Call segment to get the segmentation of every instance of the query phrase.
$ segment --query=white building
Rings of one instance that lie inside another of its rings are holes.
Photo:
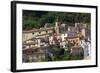
[[[84,51],[84,58],[85,58],[91,55],[91,44],[90,43],[85,41],[86,40],[82,40],[81,43],[81,45]]]

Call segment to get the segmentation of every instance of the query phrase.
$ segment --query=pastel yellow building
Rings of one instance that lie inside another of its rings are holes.
[[[80,37],[76,36],[74,37],[68,37],[64,38],[67,40],[65,41],[68,41],[74,45],[75,46],[79,46],[80,44]]]

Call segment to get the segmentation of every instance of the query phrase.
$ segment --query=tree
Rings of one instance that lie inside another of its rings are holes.
[[[69,25],[73,25],[69,23],[73,23],[79,22],[84,23],[89,23],[90,26],[91,18],[91,14],[89,13],[80,13],[66,12],[55,12],[49,11],[51,12],[45,11],[25,11],[27,10],[23,11],[23,28],[24,30],[28,30],[33,28],[37,28],[44,27],[45,24],[48,23],[53,24],[50,26],[55,26],[56,17],[59,17],[61,23],[63,23],[67,24],[68,23]]]

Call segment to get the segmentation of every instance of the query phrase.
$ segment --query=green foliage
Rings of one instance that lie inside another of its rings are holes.
[[[88,13],[79,13],[65,12],[54,12],[40,11],[25,11],[24,9],[23,14],[23,29],[26,30],[33,28],[37,28],[44,27],[45,24],[48,23],[53,24],[50,26],[54,26],[55,24],[56,18],[59,17],[61,23],[74,23],[79,22],[88,23],[92,22],[90,21],[91,19],[91,15]]]
[[[70,48],[66,48],[68,49],[66,52],[65,48],[58,48],[55,46],[54,46],[50,48],[54,50],[54,52],[52,57],[47,54],[46,55],[45,61],[61,61],[74,60],[82,60],[84,58],[83,53],[78,54],[74,55],[70,52]]]

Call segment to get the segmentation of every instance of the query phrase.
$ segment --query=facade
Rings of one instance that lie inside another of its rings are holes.
[[[36,36],[40,37],[38,36],[43,36],[43,37],[49,34],[52,34],[53,33],[53,29],[55,28],[52,27],[50,28],[46,28],[34,29],[26,31],[23,31],[23,42],[28,40],[34,37],[38,37]]]
[[[72,44],[74,46],[79,46],[80,44],[80,37],[76,36],[77,37],[67,37],[66,40]]]
[[[82,55],[84,52],[83,48],[80,46],[73,46],[71,49],[72,56],[73,55]]]

